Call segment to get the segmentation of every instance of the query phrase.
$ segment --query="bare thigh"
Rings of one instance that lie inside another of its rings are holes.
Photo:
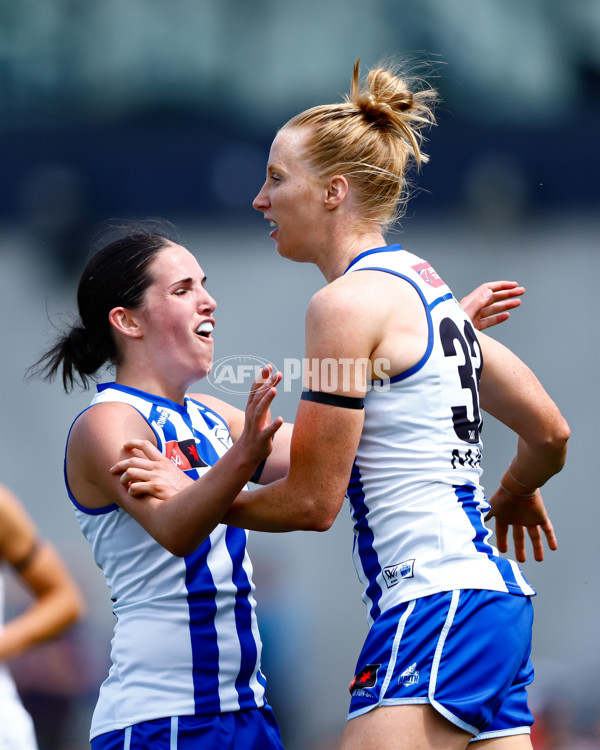
[[[347,722],[342,738],[340,750],[464,750],[473,736],[460,729],[445,719],[431,705],[402,705],[390,707],[379,707]],[[494,750],[512,750],[512,746],[493,745]],[[475,750],[483,749],[488,742],[484,741],[473,746]],[[515,750],[520,750],[520,746],[515,745]]]
[[[509,736],[475,742],[471,746],[472,750],[532,750],[533,748],[529,734],[523,734],[521,735]]]

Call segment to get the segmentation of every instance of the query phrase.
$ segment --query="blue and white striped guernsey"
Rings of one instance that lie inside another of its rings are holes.
[[[483,523],[489,507],[480,484],[482,450],[478,384],[483,362],[473,325],[448,288],[428,262],[393,245],[362,253],[345,271],[380,270],[409,282],[419,293],[427,315],[429,333],[426,351],[417,365],[390,380],[376,382],[365,398],[365,420],[348,490],[354,524],[354,562],[364,589],[363,596],[370,624],[384,611],[398,604],[438,592],[456,589],[484,589],[530,596],[534,593],[514,561],[501,557],[489,541],[491,533]]]
[[[184,558],[176,558],[155,541],[133,518],[115,504],[94,511],[81,506],[69,492],[81,529],[91,545],[97,565],[103,570],[112,598],[116,622],[111,647],[112,666],[102,686],[92,721],[91,737],[140,722],[163,717],[227,712],[264,706],[265,679],[260,671],[261,644],[255,613],[251,564],[246,548],[247,532],[220,524],[196,551]],[[99,386],[90,408],[100,402],[117,401],[129,404],[143,416],[154,431],[159,449],[191,477],[197,478],[210,468],[232,444],[227,424],[217,413],[187,397],[184,406],[137,390],[110,383]]]

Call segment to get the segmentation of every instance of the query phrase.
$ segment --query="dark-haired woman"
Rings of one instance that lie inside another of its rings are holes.
[[[260,670],[261,643],[256,620],[251,566],[246,549],[246,532],[220,523],[230,504],[264,461],[264,478],[283,475],[289,441],[282,438],[283,458],[272,447],[272,437],[283,424],[280,418],[270,421],[269,407],[281,375],[266,368],[254,384],[244,413],[216,399],[186,393],[191,385],[206,376],[212,365],[215,302],[205,287],[205,275],[191,252],[161,235],[138,233],[113,242],[91,257],[81,276],[78,291],[79,320],[38,363],[49,378],[60,373],[67,391],[78,381],[86,385],[104,364],[115,365],[115,381],[99,385],[90,407],[75,419],[68,438],[64,474],[79,523],[108,582],[116,618],[109,675],[101,687],[91,726],[92,750],[140,750],[150,748],[280,749],[279,729],[265,698],[265,680]],[[145,502],[132,498],[111,467],[130,453],[122,445],[144,439],[181,470],[182,491],[168,503],[148,497]],[[195,479],[196,496],[185,492],[187,478]]]
[[[343,750],[378,748],[389,750],[463,750],[471,740],[496,750],[531,749],[526,687],[534,679],[530,659],[533,591],[515,562],[498,555],[507,551],[507,530],[512,525],[517,559],[525,560],[525,534],[530,536],[536,560],[544,559],[544,537],[552,550],[557,543],[539,488],[564,465],[569,427],[533,373],[504,346],[476,331],[445,283],[427,261],[385,241],[384,232],[404,209],[409,192],[411,168],[427,161],[421,150],[423,130],[434,122],[435,91],[385,67],[374,68],[362,85],[356,63],[350,95],[342,102],[312,108],[289,120],[274,138],[267,167],[267,179],[253,203],[268,222],[279,254],[294,261],[316,263],[328,283],[310,300],[306,320],[306,377],[292,437],[290,471],[284,479],[241,496],[227,516],[228,523],[261,530],[328,529],[348,492],[354,523],[354,556],[371,627],[352,682],[350,713],[342,743]],[[488,503],[481,482],[481,408],[516,432],[517,452]],[[495,516],[498,548],[492,546],[486,520]]]

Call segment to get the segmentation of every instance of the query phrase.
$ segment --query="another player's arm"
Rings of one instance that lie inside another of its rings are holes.
[[[310,363],[304,385],[318,394],[326,390],[340,397],[340,405],[304,400],[299,403],[292,436],[290,470],[285,478],[258,489],[242,493],[225,516],[227,524],[263,531],[326,530],[332,525],[343,503],[364,420],[364,410],[356,407],[356,400],[364,398],[367,380],[358,383],[354,375],[348,377],[347,362],[368,359],[374,347],[367,336],[357,336],[365,317],[357,307],[355,297],[329,286],[315,295],[308,309],[306,323],[306,361]],[[321,372],[320,362],[325,359],[330,363],[338,362],[337,371],[331,370],[331,383],[320,382],[316,375]],[[334,380],[337,387],[331,390]]]
[[[137,521],[163,546],[175,556],[184,556],[196,549],[222,519],[225,512],[270,449],[271,438],[281,424],[281,420],[267,421],[270,404],[275,394],[274,384],[278,378],[261,391],[254,390],[249,399],[243,435],[214,466],[193,483],[181,472],[173,472],[156,446],[155,435],[140,414],[127,404],[109,402],[97,404],[83,413],[76,422],[71,433],[67,454],[67,473],[72,492],[80,503],[97,507],[117,503]],[[162,481],[163,472],[170,502],[164,502],[156,488]],[[173,482],[178,483],[176,493],[172,494]],[[130,491],[132,481],[136,488],[135,494]],[[131,450],[139,452],[132,459]]]
[[[518,437],[516,454],[502,478],[499,488],[490,499],[492,510],[489,517],[495,517],[498,549],[507,551],[508,526],[512,526],[517,560],[525,561],[525,530],[529,535],[533,544],[535,560],[543,560],[543,533],[551,550],[557,546],[553,528],[544,506],[539,489],[555,474],[561,470],[565,462],[570,431],[566,421],[533,372],[515,355],[500,343],[479,333],[484,362],[480,386],[481,407],[515,432]]]
[[[32,604],[19,615],[5,624],[0,633],[0,662],[16,657],[31,647],[56,636],[82,616],[84,607],[78,587],[62,560],[51,543],[41,538],[32,520],[13,494],[4,487],[0,487],[0,557],[11,565],[20,579],[34,597]]]

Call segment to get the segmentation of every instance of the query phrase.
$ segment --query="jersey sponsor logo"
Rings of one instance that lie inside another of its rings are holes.
[[[414,663],[401,673],[399,678],[398,683],[405,686],[414,685],[419,682],[419,672],[417,669],[417,663]]]
[[[160,415],[156,425],[160,428],[164,427],[164,426],[170,417],[171,411],[165,408],[157,407],[157,410]]]
[[[198,452],[194,438],[178,442],[176,441],[170,441],[166,443],[166,457],[172,461],[177,467],[184,471],[195,468],[208,466],[208,464],[201,459]]]
[[[351,694],[364,695],[370,696],[371,694],[361,689],[373,687],[377,684],[377,673],[381,665],[379,664],[369,664],[357,673],[350,684],[349,690]]]
[[[414,577],[414,559],[410,559],[394,565],[385,567],[383,570],[384,579],[388,588],[390,588],[398,584],[403,579]]]
[[[441,278],[428,262],[424,262],[411,267],[418,274],[423,281],[432,287],[436,288],[444,285],[444,282]]]

